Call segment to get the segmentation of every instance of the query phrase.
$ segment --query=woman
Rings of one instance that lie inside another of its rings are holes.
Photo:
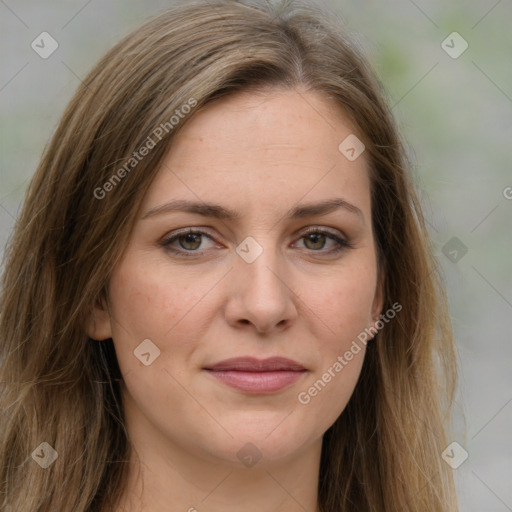
[[[248,2],[214,1],[184,4],[152,19],[115,46],[88,75],[67,108],[32,181],[6,257],[2,292],[1,347],[2,410],[0,444],[2,507],[18,511],[261,511],[453,511],[457,509],[451,470],[440,455],[449,443],[447,420],[455,383],[454,348],[445,299],[402,144],[380,86],[359,50],[320,9],[290,1],[274,7]]]

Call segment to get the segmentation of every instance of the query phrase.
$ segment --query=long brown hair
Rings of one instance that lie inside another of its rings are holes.
[[[94,304],[105,299],[110,275],[125,247],[142,200],[174,135],[199,108],[234,91],[269,87],[306,88],[336,99],[366,146],[371,181],[372,219],[385,293],[384,311],[397,301],[404,309],[368,345],[361,376],[347,407],[323,437],[318,500],[322,512],[388,511],[445,512],[457,510],[452,474],[440,455],[448,443],[447,432],[456,378],[454,347],[446,300],[403,145],[380,84],[358,48],[320,6],[286,0],[276,5],[253,2],[210,0],[206,2],[187,2],[151,19],[112,48],[87,75],[68,106],[28,188],[22,211],[5,254],[1,301],[0,340],[0,381],[3,385],[0,406],[0,508],[26,512],[67,510],[75,512],[115,510],[126,482],[130,450],[119,389],[120,374],[111,340],[96,342],[88,338],[83,325]],[[40,468],[32,454],[45,441],[57,452],[57,458],[48,469]],[[142,146],[149,146],[148,136],[155,142],[141,159],[134,156]],[[161,138],[151,136],[161,127]]]

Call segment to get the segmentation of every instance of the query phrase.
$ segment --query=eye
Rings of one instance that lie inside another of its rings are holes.
[[[187,256],[191,256],[190,252],[203,252],[198,250],[201,245],[202,237],[206,237],[212,240],[212,238],[205,232],[201,230],[197,230],[189,228],[180,232],[169,238],[167,238],[162,241],[162,245],[165,249],[177,254]],[[179,243],[180,248],[172,247],[175,242]]]
[[[352,247],[351,243],[340,236],[336,233],[315,227],[311,227],[302,233],[300,240],[304,240],[304,244],[306,248],[310,249],[314,252],[321,252],[327,254],[333,254]],[[321,251],[325,245],[326,240],[330,240],[334,242],[334,246],[332,249]]]
[[[213,238],[205,231],[198,229],[189,228],[173,234],[169,237],[164,238],[161,244],[166,250],[180,256],[189,257],[202,254],[206,249],[199,250],[202,244],[203,237],[213,241]],[[304,240],[304,246],[312,252],[326,254],[332,254],[337,253],[352,247],[351,243],[340,236],[336,233],[315,227],[311,227],[301,234],[300,240]],[[334,242],[334,247],[327,250],[323,250],[327,241]],[[179,244],[177,248],[175,244]]]

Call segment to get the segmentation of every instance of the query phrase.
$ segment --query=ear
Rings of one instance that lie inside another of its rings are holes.
[[[112,333],[109,309],[107,302],[102,296],[93,307],[87,318],[85,328],[88,335],[91,339],[100,341],[108,339],[112,337]]]

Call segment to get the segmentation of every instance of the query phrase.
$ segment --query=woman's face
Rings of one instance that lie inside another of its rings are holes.
[[[365,152],[354,160],[353,139],[338,147],[353,131],[337,105],[313,92],[269,90],[265,95],[242,93],[213,102],[189,120],[177,136],[146,196],[123,258],[114,270],[109,287],[109,313],[96,309],[89,335],[97,340],[112,337],[124,381],[123,392],[129,430],[161,453],[194,455],[206,460],[250,465],[260,457],[261,465],[293,456],[321,441],[322,436],[344,410],[359,377],[365,351],[357,336],[373,325],[381,311],[381,298],[378,292],[376,252],[372,231],[369,180]],[[212,369],[217,363],[234,358],[255,358],[259,360],[278,357],[296,361],[296,369],[277,364],[258,368],[229,364]],[[337,207],[315,211],[313,207],[332,200],[340,201]],[[186,212],[188,203],[198,205]]]

